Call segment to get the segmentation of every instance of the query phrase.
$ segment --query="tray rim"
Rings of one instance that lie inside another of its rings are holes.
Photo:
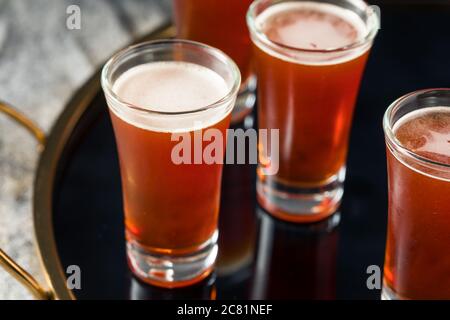
[[[52,127],[48,135],[46,146],[40,155],[34,180],[33,197],[32,201],[33,209],[33,219],[35,238],[38,249],[38,254],[45,277],[46,282],[53,294],[54,298],[62,300],[75,300],[76,298],[72,291],[66,286],[66,277],[57,250],[53,224],[53,196],[58,166],[63,155],[68,141],[73,133],[74,129],[96,95],[101,90],[100,79],[102,67],[100,67],[73,95]],[[144,41],[168,38],[174,37],[175,33],[172,23],[166,21],[149,34],[131,43],[138,43]]]

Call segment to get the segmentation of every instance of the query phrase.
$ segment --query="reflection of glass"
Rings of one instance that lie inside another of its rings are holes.
[[[389,216],[387,242],[384,271],[384,285],[382,298],[387,299],[450,299],[450,260],[449,256],[450,236],[450,89],[418,91],[402,97],[391,105],[386,112],[384,119],[384,126],[386,141],[389,184]]]
[[[256,228],[254,184],[255,174],[254,175],[255,166],[247,163],[245,164],[224,164],[219,222],[219,251],[217,265],[217,272],[219,276],[226,276],[231,274],[244,267],[249,266],[253,259],[253,253],[254,249]],[[234,130],[251,128],[253,124],[253,115],[248,115],[245,120],[231,126]],[[245,150],[246,154],[249,154],[250,150],[247,139]],[[234,143],[235,150],[233,155],[237,155],[237,143]]]
[[[174,15],[178,38],[193,40],[207,44],[222,50],[234,60],[240,69],[242,76],[242,87],[239,94],[235,108],[233,110],[232,122],[236,122],[240,120],[252,110],[255,101],[254,92],[255,86],[254,79],[251,78],[251,43],[246,24],[245,17],[247,11],[253,0],[173,0]]]
[[[294,224],[275,219],[260,208],[259,213],[260,220],[259,235],[251,298],[256,299],[334,299],[336,295],[336,267],[338,232],[338,225],[340,221],[340,213],[336,213],[328,219],[316,224],[304,225]]]
[[[198,148],[196,140],[209,128],[225,137],[240,82],[239,70],[233,61],[220,51],[211,47],[194,42],[178,40],[162,40],[133,46],[118,53],[104,66],[102,81],[114,128],[120,162],[124,203],[128,260],[135,275],[152,284],[170,287],[189,285],[207,276],[211,271],[217,255],[217,228],[222,170],[222,163],[176,163],[173,154],[182,134],[189,146],[189,161],[193,161],[191,155],[207,145],[205,141],[202,148]],[[225,149],[224,138],[221,147]]]
[[[268,157],[271,153],[261,143],[258,172],[258,199],[261,205],[273,215],[288,221],[309,222],[320,220],[332,214],[341,202],[349,135],[353,111],[361,79],[368,55],[379,24],[378,15],[362,0],[299,1],[285,0],[257,0],[251,5],[247,18],[254,49],[255,70],[258,78],[258,113],[259,129],[279,129],[280,144],[279,164],[273,165]],[[275,166],[280,167],[276,175],[270,175]]]
[[[170,289],[152,286],[142,282],[133,277],[131,278],[130,295],[130,300],[215,300],[216,296],[215,279],[216,278],[214,272],[210,276],[191,286],[182,288]]]
[[[218,299],[248,299],[248,287],[252,269],[252,263],[254,259],[254,252],[256,239],[255,190],[254,186],[255,176],[255,166],[247,163],[245,164],[225,164],[223,174],[221,200],[219,220],[219,252],[216,266],[217,278]],[[247,129],[252,128],[254,121],[252,115],[248,115],[244,120],[232,125],[231,129]],[[250,149],[247,140],[246,142],[245,151],[248,156]],[[235,150],[234,155],[237,156],[237,143],[234,143]],[[228,142],[231,143],[231,137]]]

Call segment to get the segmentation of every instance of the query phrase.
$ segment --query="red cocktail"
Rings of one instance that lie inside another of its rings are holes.
[[[233,111],[233,121],[237,121],[250,112],[254,104],[254,81],[251,81],[251,42],[246,24],[246,14],[249,7],[253,0],[173,0],[174,12],[174,18],[177,29],[177,37],[201,42],[217,48],[223,51],[235,61],[241,71],[242,79],[242,87],[235,107]]]
[[[120,162],[125,218],[128,260],[132,271],[144,281],[167,287],[184,286],[200,280],[210,274],[217,255],[217,229],[223,159],[213,162],[203,157],[205,148],[210,145],[210,140],[204,139],[202,135],[213,132],[218,133],[222,140],[217,140],[216,154],[223,154],[226,142],[226,134],[240,82],[239,69],[229,58],[217,49],[194,42],[177,40],[167,40],[141,44],[118,53],[105,65],[102,82],[108,103],[115,134]],[[181,152],[175,152],[182,141],[186,147]]]
[[[339,205],[343,192],[342,186],[345,175],[345,167],[352,116],[363,72],[372,43],[378,28],[379,18],[370,6],[361,1],[334,1],[327,3],[316,1],[290,1],[258,0],[250,8],[248,22],[254,44],[255,66],[258,82],[259,129],[279,129],[280,139],[279,171],[276,175],[267,175],[271,170],[270,150],[260,149],[260,164],[258,170],[258,195],[261,205],[267,210],[280,218],[293,221],[315,221],[330,215]]]
[[[250,76],[251,42],[247,29],[245,17],[248,9],[253,0],[174,0],[174,15],[177,28],[177,36],[181,38],[197,41],[216,47],[228,54],[238,65],[242,75],[243,83]]]
[[[384,128],[386,136],[389,185],[389,217],[384,276],[383,298],[390,299],[450,299],[450,260],[448,256],[450,240],[450,90],[430,90],[416,92],[399,99],[387,110],[384,120]]]

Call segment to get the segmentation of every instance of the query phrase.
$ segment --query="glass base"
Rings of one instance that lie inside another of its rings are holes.
[[[218,251],[217,241],[218,237],[217,230],[210,239],[200,246],[198,250],[189,254],[179,255],[156,254],[147,250],[132,240],[127,239],[127,256],[130,268],[135,275],[143,281],[156,286],[168,288],[174,288],[187,286],[199,282],[205,278],[212,272],[216,259]]]
[[[409,300],[403,297],[402,297],[393,290],[385,283],[384,283],[382,288],[381,295],[381,300]]]
[[[308,188],[287,186],[278,182],[273,181],[269,175],[261,180],[258,174],[257,187],[257,195],[258,201],[262,208],[269,212],[272,215],[282,220],[301,223],[306,223],[319,221],[332,215],[339,207],[343,194],[343,183],[345,179],[345,167],[342,167],[338,174],[329,179],[326,184],[318,187],[306,187]]]
[[[232,124],[241,122],[247,115],[251,113],[255,105],[256,101],[256,76],[252,76],[242,85],[237,97],[236,103],[234,109],[233,107],[231,122]]]

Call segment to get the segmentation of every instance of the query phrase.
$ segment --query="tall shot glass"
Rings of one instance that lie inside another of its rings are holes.
[[[389,202],[387,242],[384,269],[383,299],[450,299],[450,135],[450,89],[432,89],[413,92],[395,101],[386,111],[383,122],[387,151]]]
[[[260,129],[279,129],[279,153],[278,173],[274,175],[266,173],[274,171],[268,151],[260,144],[257,188],[259,203],[269,212],[279,218],[295,222],[310,222],[322,219],[334,213],[341,202],[349,137],[353,112],[364,68],[374,39],[379,27],[379,17],[374,9],[361,0],[302,1],[298,0],[256,0],[248,10],[247,21],[254,47],[254,61],[258,82],[258,120]],[[348,35],[349,39],[338,38]]]
[[[187,138],[188,150],[196,154],[198,137],[200,137],[200,147],[204,148],[206,142],[202,137],[210,128],[220,132],[224,138],[220,146],[224,152],[226,140],[226,130],[229,125],[232,111],[240,85],[240,72],[235,63],[221,51],[203,44],[182,40],[161,40],[130,47],[118,53],[107,62],[102,72],[102,84],[106,97],[114,129],[120,162],[126,231],[127,253],[130,268],[138,278],[152,284],[165,287],[180,287],[200,281],[211,272],[217,255],[217,229],[221,180],[223,162],[207,162],[202,159],[182,162],[174,161],[173,154],[182,137]],[[212,93],[209,84],[222,78],[225,93],[207,105],[193,105],[189,100],[208,99]],[[130,102],[130,98],[153,96],[157,98],[165,95],[165,105],[139,105]],[[186,80],[195,77],[203,81],[204,86]],[[118,93],[119,88],[127,88],[128,99]],[[179,108],[188,105],[185,110]]]

